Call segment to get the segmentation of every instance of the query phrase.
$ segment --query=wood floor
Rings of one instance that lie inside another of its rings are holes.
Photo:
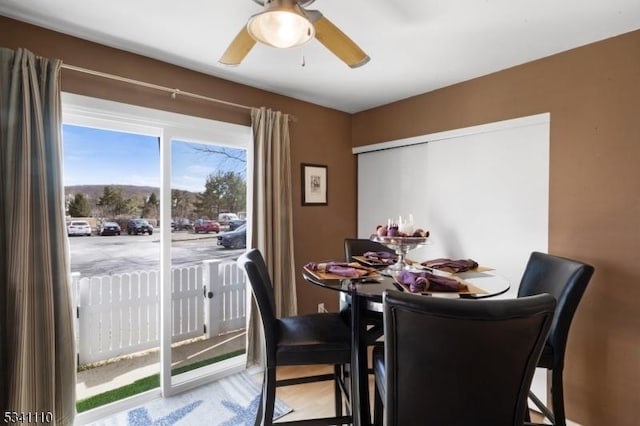
[[[296,420],[334,415],[333,400],[334,396],[333,391],[333,382],[329,381],[282,387],[277,388],[276,393],[277,398],[278,398],[293,408],[293,412],[283,417],[282,420],[291,421]],[[317,366],[307,367],[293,366],[291,367],[279,367],[277,373],[277,378],[282,379],[304,375],[325,374],[333,371],[331,366]],[[538,413],[532,412],[532,421],[539,422],[543,421]],[[370,395],[373,395],[373,379],[370,377]]]
[[[281,419],[289,421],[320,417],[330,416],[334,416],[334,389],[332,381],[318,382],[298,385],[278,387],[276,390],[276,396],[294,410]],[[290,366],[278,367],[277,374],[277,379],[285,379],[305,375],[328,374],[333,372],[332,366]],[[260,376],[255,378],[260,381]]]

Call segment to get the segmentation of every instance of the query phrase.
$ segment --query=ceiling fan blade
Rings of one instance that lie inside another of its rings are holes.
[[[239,65],[256,43],[255,39],[252,38],[249,33],[245,25],[236,36],[226,50],[218,62],[225,65]]]
[[[316,34],[316,39],[351,68],[357,68],[369,62],[370,58],[363,50],[335,25],[325,17],[318,10],[305,10],[305,12],[315,26]]]

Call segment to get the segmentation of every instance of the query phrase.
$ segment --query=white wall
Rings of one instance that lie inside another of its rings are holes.
[[[380,144],[354,150],[358,155],[358,237],[365,238],[374,232],[377,224],[386,224],[387,219],[412,214],[416,225],[430,231],[432,244],[410,252],[408,258],[421,261],[438,257],[471,258],[483,265],[492,267],[511,280],[512,287],[507,297],[514,295],[531,250],[547,251],[548,241],[549,113]]]
[[[472,258],[484,266],[491,266],[511,281],[511,290],[501,297],[515,297],[518,285],[531,251],[548,252],[549,127],[550,114],[533,116],[395,141],[354,149],[354,153],[358,154],[358,238],[368,238],[375,230],[377,225],[386,223],[387,219],[412,214],[416,225],[430,231],[432,243],[409,253],[408,258],[420,261],[439,257]],[[546,375],[544,369],[537,369],[532,385],[533,392],[546,402]]]

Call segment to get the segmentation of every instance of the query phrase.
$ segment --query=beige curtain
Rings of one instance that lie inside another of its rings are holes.
[[[273,282],[277,317],[297,315],[297,302],[295,282],[295,268],[293,240],[292,197],[289,125],[289,115],[263,108],[258,109],[254,108],[251,114],[254,140],[252,240],[251,246],[259,249],[263,254]],[[248,338],[248,363],[259,363],[259,334],[253,331],[260,329],[256,313],[257,309],[252,305],[249,323]]]
[[[75,414],[75,354],[72,323],[68,245],[66,234],[62,172],[60,77],[61,60],[40,58],[25,49],[12,50],[0,47],[0,305],[0,360],[2,409],[20,413],[51,412],[56,424],[72,424]]]

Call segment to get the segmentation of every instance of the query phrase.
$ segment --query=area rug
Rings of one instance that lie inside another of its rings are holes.
[[[96,426],[116,426],[126,425],[130,426],[183,425],[195,426],[199,425],[218,426],[254,426],[262,386],[249,376],[245,371],[186,392],[167,398],[161,398],[140,406],[93,423]],[[274,420],[293,410],[280,400],[276,400],[274,411]]]

